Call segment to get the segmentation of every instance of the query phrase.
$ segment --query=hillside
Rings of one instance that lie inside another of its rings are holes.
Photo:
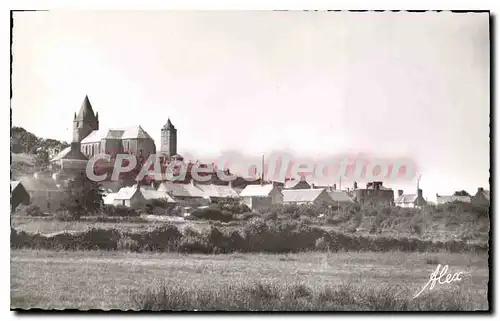
[[[37,136],[21,127],[11,127],[11,178],[15,179],[27,175],[32,175],[36,170],[47,166],[50,156],[68,146],[68,143],[52,139],[45,139]]]

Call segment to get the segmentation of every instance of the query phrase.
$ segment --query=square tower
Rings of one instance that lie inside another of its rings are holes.
[[[160,149],[161,153],[167,155],[171,157],[177,154],[177,131],[169,119],[168,119],[167,123],[162,127],[161,132],[161,147]]]

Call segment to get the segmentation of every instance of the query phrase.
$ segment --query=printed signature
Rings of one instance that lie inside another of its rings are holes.
[[[416,294],[414,298],[417,298],[427,287],[430,284],[429,290],[432,290],[437,282],[441,284],[451,283],[455,281],[460,281],[462,280],[460,276],[464,273],[462,272],[457,272],[453,274],[447,274],[444,280],[441,279],[445,276],[445,275],[448,269],[448,265],[445,265],[441,271],[441,264],[438,264],[437,268],[436,269],[433,273],[431,273],[429,281],[427,282],[420,292]]]

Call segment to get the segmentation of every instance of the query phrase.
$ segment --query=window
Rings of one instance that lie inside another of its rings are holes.
[[[47,205],[47,209],[50,210],[50,202],[48,202]]]
[[[125,206],[125,200],[122,200],[122,205]]]

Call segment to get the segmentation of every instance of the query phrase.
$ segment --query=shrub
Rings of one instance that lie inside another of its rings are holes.
[[[200,209],[196,209],[191,213],[190,217],[194,217],[198,219],[209,220],[219,221],[224,222],[229,222],[234,219],[233,218],[233,214],[230,212],[226,210],[221,210],[219,206],[215,205],[211,205],[207,208]]]
[[[141,249],[138,241],[133,239],[128,236],[123,236],[119,238],[117,245],[117,249],[120,250],[133,252],[137,252]]]
[[[278,219],[278,216],[276,212],[272,212],[265,214],[263,217],[264,220],[267,221],[274,221]]]
[[[15,214],[23,216],[33,216],[31,217],[38,216],[44,216],[44,214],[38,206],[33,204],[27,205],[20,204],[16,209],[16,210]]]

